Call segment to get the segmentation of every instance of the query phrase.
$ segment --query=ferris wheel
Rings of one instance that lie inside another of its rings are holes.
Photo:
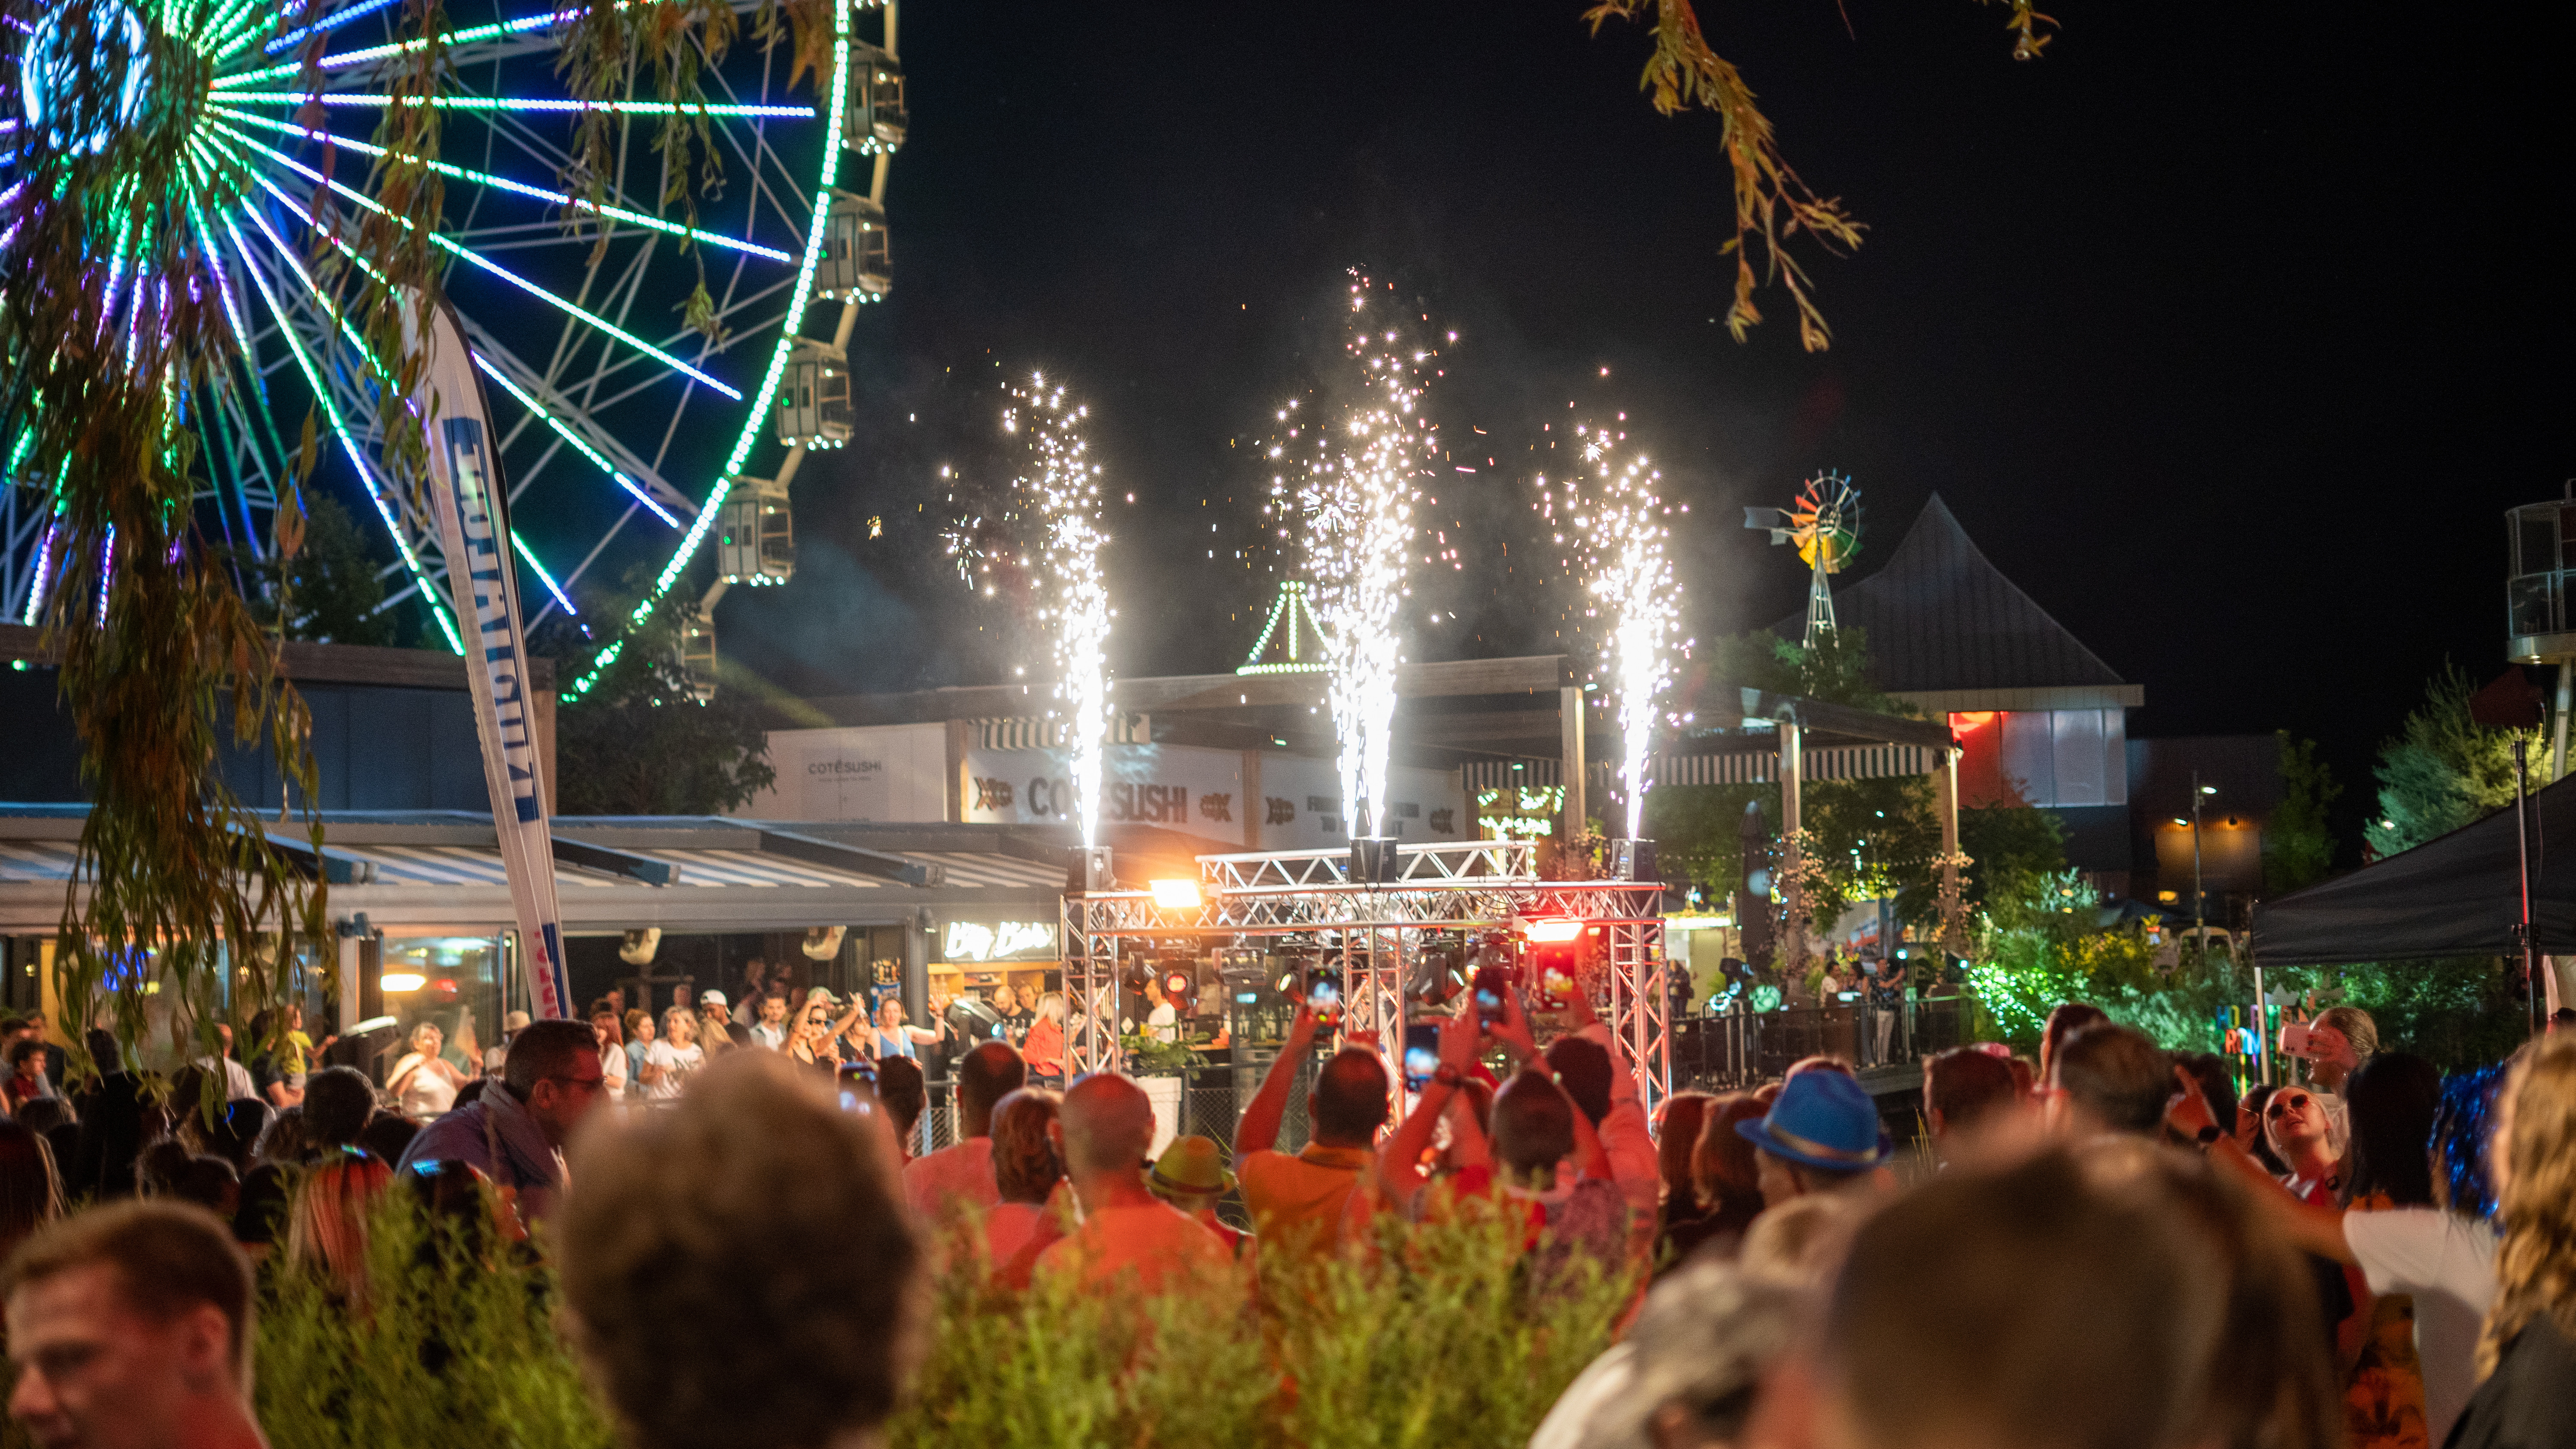
[[[655,138],[676,107],[634,66],[622,96],[589,104],[568,95],[558,73],[565,24],[581,12],[537,0],[449,0],[436,156],[446,198],[435,254],[484,380],[509,484],[514,549],[530,582],[531,621],[575,610],[575,589],[647,565],[650,589],[637,614],[685,588],[703,605],[690,636],[693,672],[712,688],[713,634],[703,616],[729,583],[782,583],[794,570],[787,486],[807,452],[845,444],[854,422],[845,352],[862,308],[890,288],[884,192],[907,121],[893,1],[819,0],[829,52],[793,86],[794,44],[755,38],[756,0],[731,0],[743,23],[722,56],[699,55],[704,120],[723,179],[684,210]],[[265,558],[305,418],[315,416],[324,457],[301,488],[337,495],[390,542],[385,607],[416,599],[455,649],[435,525],[384,469],[384,372],[314,273],[330,220],[378,205],[365,189],[393,76],[424,44],[403,34],[395,0],[0,0],[0,228],[65,152],[101,153],[142,127],[186,157],[156,215],[214,276],[238,355],[188,408],[202,444],[195,467],[197,526],[209,541]],[[0,486],[0,613],[32,622],[43,614],[57,546],[53,499],[13,451]],[[575,167],[575,126],[609,110],[608,168]],[[140,260],[133,263],[127,328],[152,305]],[[128,256],[120,236],[106,286],[113,309]],[[713,326],[682,312],[703,282]],[[625,620],[580,619],[598,637],[614,637]],[[598,182],[575,197],[563,178],[578,172]],[[691,565],[713,552],[713,587]]]

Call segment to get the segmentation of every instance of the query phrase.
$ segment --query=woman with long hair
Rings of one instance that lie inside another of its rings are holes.
[[[835,999],[827,988],[817,987],[811,990],[788,1036],[786,1051],[789,1057],[800,1064],[831,1071],[836,1070],[840,1059],[836,1044],[843,1034],[858,1023],[865,1008],[855,996],[841,1015],[834,1017]]]
[[[386,1085],[387,1094],[394,1098],[405,1115],[424,1123],[453,1110],[457,1093],[470,1079],[443,1057],[444,1033],[436,1023],[424,1019],[414,1027],[409,1039],[410,1051],[398,1061]]]
[[[888,994],[879,1005],[875,1017],[875,1055],[880,1061],[896,1058],[918,1060],[917,1047],[934,1045],[941,1040],[941,1031],[909,1026],[906,1020],[906,1010],[899,995]]]
[[[2337,1195],[2347,1213],[2380,1213],[2399,1208],[2433,1208],[2429,1146],[2440,1093],[2440,1072],[2424,1059],[2401,1053],[2370,1056],[2343,1081],[2351,1133]],[[2365,1336],[2345,1384],[2347,1440],[2352,1449],[2407,1449],[2432,1442],[2424,1370],[2418,1353],[2415,1298],[2370,1284],[2366,1275],[2357,1297],[2376,1292],[2364,1301]]]
[[[328,1278],[340,1292],[353,1300],[364,1298],[369,1214],[391,1180],[391,1171],[385,1164],[359,1149],[336,1149],[311,1168],[294,1195],[289,1217],[286,1250],[288,1261]]]
[[[2576,1445],[2576,1295],[2576,1033],[2553,1033],[2529,1049],[2497,1095],[2488,1174],[2497,1199],[2496,1291],[2477,1349],[2477,1368],[2483,1378],[2449,1444],[2464,1449]]]
[[[48,1140],[17,1121],[0,1116],[0,1259],[46,1223],[62,1215],[64,1208],[62,1185]]]
[[[1764,1117],[1768,1105],[1753,1094],[1738,1092],[1723,1095],[1708,1107],[1690,1159],[1694,1187],[1707,1212],[1700,1241],[1732,1237],[1739,1240],[1765,1206],[1759,1183],[1759,1166],[1754,1145],[1737,1130],[1737,1123]]]
[[[1067,1002],[1061,992],[1047,992],[1038,997],[1022,1050],[1028,1073],[1036,1078],[1061,1079],[1064,1073]]]
[[[661,1038],[648,1044],[640,1076],[646,1101],[660,1102],[676,1099],[688,1078],[705,1064],[705,1052],[698,1042],[699,1020],[690,1008],[674,1005],[663,1013]]]
[[[1659,1108],[1656,1141],[1660,1184],[1653,1257],[1659,1272],[1668,1270],[1704,1241],[1711,1208],[1700,1195],[1691,1167],[1704,1122],[1718,1099],[1709,1093],[1686,1091],[1676,1093]]]

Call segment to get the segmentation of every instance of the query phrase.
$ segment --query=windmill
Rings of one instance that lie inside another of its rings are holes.
[[[1837,625],[1827,577],[1842,570],[1858,551],[1861,512],[1859,492],[1848,478],[1829,470],[1807,481],[1789,508],[1746,507],[1746,528],[1768,531],[1774,544],[1796,543],[1800,557],[1813,571],[1802,647],[1813,649],[1822,635],[1833,631]]]

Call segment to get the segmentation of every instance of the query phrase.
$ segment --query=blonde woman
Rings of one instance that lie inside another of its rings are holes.
[[[409,1053],[398,1061],[387,1083],[387,1093],[395,1099],[404,1115],[420,1122],[431,1121],[453,1109],[457,1093],[469,1079],[443,1057],[444,1033],[434,1022],[424,1020],[412,1030]]]
[[[290,1262],[328,1278],[343,1295],[353,1300],[363,1298],[366,1285],[367,1220],[376,1201],[391,1181],[391,1169],[378,1158],[352,1148],[331,1151],[307,1173],[290,1210],[286,1252]]]
[[[661,1038],[647,1046],[640,1075],[645,1100],[658,1102],[677,1099],[687,1079],[705,1064],[705,1051],[698,1043],[699,1023],[694,1011],[675,1005],[663,1013]]]
[[[1066,1033],[1067,1000],[1061,992],[1048,992],[1039,997],[1021,1050],[1031,1077],[1055,1079],[1063,1076]]]
[[[2576,1326],[2576,1034],[2561,1031],[2532,1046],[2496,1097],[2489,1175],[2497,1200],[2496,1296],[2489,1308],[2476,1356],[2482,1381],[2448,1442],[2463,1449],[2501,1449],[2505,1446],[2562,1446],[2576,1443]]]

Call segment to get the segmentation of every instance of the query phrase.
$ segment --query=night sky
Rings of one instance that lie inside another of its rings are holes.
[[[853,337],[861,434],[798,476],[799,576],[786,589],[735,593],[718,615],[729,660],[798,695],[990,682],[1043,653],[1009,608],[974,602],[937,555],[943,464],[987,485],[1007,478],[999,385],[1040,367],[1087,399],[1112,492],[1118,668],[1148,674],[1225,670],[1241,660],[1277,576],[1258,543],[1259,441],[1281,401],[1337,379],[1344,269],[1366,267],[1449,345],[1429,403],[1453,454],[1424,516],[1466,541],[1466,570],[1423,582],[1414,658],[1553,651],[1566,589],[1526,572],[1531,476],[1570,418],[1627,421],[1668,475],[1690,630],[1705,639],[1794,613],[1805,583],[1793,555],[1741,529],[1741,504],[1781,502],[1817,468],[1849,472],[1866,495],[1865,573],[1937,490],[1996,563],[2149,698],[2134,736],[2290,730],[2316,737],[2350,786],[2446,655],[2483,677],[2501,667],[2504,507],[2554,496],[2575,468],[2561,187],[2572,162],[2558,51],[2547,35],[2376,7],[2063,5],[2044,61],[2013,63],[2002,10],[1951,0],[1702,6],[1716,48],[1746,68],[1795,167],[1871,227],[1853,257],[1803,252],[1836,340],[1828,354],[1801,353],[1787,295],[1763,293],[1768,322],[1743,346],[1726,335],[1729,213],[1714,116],[1657,117],[1635,83],[1650,41],[1633,25],[1588,36],[1577,4],[1113,6],[985,2],[906,7],[901,35],[913,116],[888,192],[897,285]]]

